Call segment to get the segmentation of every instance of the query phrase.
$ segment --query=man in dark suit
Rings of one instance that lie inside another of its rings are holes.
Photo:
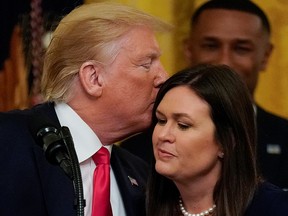
[[[0,201],[0,215],[65,216],[76,215],[73,184],[60,167],[47,162],[42,147],[36,144],[35,136],[39,128],[35,124],[34,119],[48,119],[57,129],[67,125],[71,132],[79,162],[83,183],[84,197],[86,201],[85,216],[94,216],[95,209],[93,199],[93,175],[96,165],[91,157],[101,149],[106,148],[111,155],[110,160],[111,167],[110,172],[110,202],[114,216],[134,216],[145,215],[145,186],[147,178],[147,164],[127,151],[112,144],[132,134],[145,130],[151,124],[151,112],[154,100],[160,86],[168,77],[159,59],[161,51],[155,38],[155,31],[169,30],[170,26],[152,16],[127,6],[110,3],[94,3],[80,6],[64,17],[55,31],[45,56],[42,80],[42,88],[45,99],[50,101],[27,110],[9,112],[0,114],[0,186],[1,190]]]
[[[65,216],[75,215],[74,203],[73,184],[69,177],[58,166],[48,163],[44,156],[42,148],[36,144],[29,128],[31,122],[35,116],[39,117],[48,118],[60,128],[60,124],[56,114],[52,102],[35,107],[30,110],[12,112],[8,114],[0,114],[0,125],[1,143],[0,147],[1,155],[0,184],[2,192],[0,198],[0,215],[54,215]],[[144,195],[147,178],[147,164],[143,161],[135,156],[117,146],[113,146],[111,154],[111,165],[122,197],[126,215],[145,215],[144,204],[145,199]]]
[[[196,10],[193,15],[191,21],[191,29],[189,37],[185,41],[185,54],[191,66],[203,63],[218,64],[224,64],[229,66],[235,70],[241,76],[248,87],[252,97],[258,81],[259,72],[265,69],[273,47],[270,41],[270,37],[271,31],[269,22],[264,12],[256,5],[250,1],[239,0],[234,1],[220,0],[212,0],[205,3]],[[288,121],[264,110],[255,103],[255,113],[257,121],[258,137],[258,147],[257,145],[259,167],[264,178],[277,185],[284,188],[288,188]],[[143,148],[139,149],[143,139],[149,140],[145,134],[134,137],[123,142],[122,146],[131,152],[135,152],[135,148],[138,148],[136,153],[140,151],[141,155],[145,155],[145,158],[150,157],[142,152],[151,152],[151,147],[144,143],[142,144]]]

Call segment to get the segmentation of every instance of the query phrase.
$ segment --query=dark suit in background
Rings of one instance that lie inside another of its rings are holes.
[[[257,118],[258,142],[257,151],[258,155],[259,167],[262,174],[268,181],[274,184],[283,188],[288,188],[288,120],[284,119],[272,114],[257,106]]]
[[[154,157],[153,153],[152,136],[152,131],[148,130],[147,131],[140,133],[129,138],[125,140],[120,143],[120,147],[121,147],[127,150],[133,154],[139,157],[151,165],[153,157]]]
[[[52,216],[69,216],[76,215],[76,211],[73,206],[74,200],[74,191],[72,182],[59,167],[48,163],[45,158],[43,150],[35,142],[28,128],[32,117],[36,115],[42,115],[49,118],[60,127],[53,105],[54,104],[43,104],[28,110],[0,114],[0,191],[0,216],[43,216],[47,215]],[[113,146],[111,157],[111,165],[115,174],[116,180],[120,190],[127,216],[138,216],[145,215],[145,198],[144,194],[147,177],[147,164],[138,158],[126,151],[116,146]],[[128,176],[136,180],[138,185],[132,184]]]

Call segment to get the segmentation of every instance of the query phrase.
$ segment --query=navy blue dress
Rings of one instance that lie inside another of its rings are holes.
[[[245,216],[288,216],[288,191],[284,191],[276,186],[267,182],[263,182],[259,187],[252,201],[245,214]]]

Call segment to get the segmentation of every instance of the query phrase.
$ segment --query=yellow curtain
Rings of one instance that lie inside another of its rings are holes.
[[[276,0],[272,1],[268,0],[254,0],[267,14],[271,23],[272,29],[272,43],[274,44],[274,48],[267,70],[260,74],[260,78],[257,90],[256,91],[256,98],[257,102],[268,110],[274,113],[284,117],[288,118],[288,59],[286,55],[288,52],[288,42],[287,38],[288,34],[288,18],[287,14],[288,10],[288,0]]]
[[[267,110],[284,117],[288,118],[288,60],[285,54],[288,49],[288,40],[286,39],[288,34],[288,17],[286,14],[288,10],[288,0],[252,0],[257,4],[266,12],[270,20],[272,28],[272,41],[274,45],[274,50],[266,71],[260,73],[260,78],[258,86],[256,90],[256,101]],[[157,16],[170,23],[175,25],[175,29],[171,34],[161,35],[158,37],[161,48],[163,51],[162,61],[167,71],[171,74],[185,67],[187,64],[184,59],[182,42],[188,33],[189,27],[189,19],[195,7],[197,7],[207,0],[114,0],[114,2],[118,2],[130,5]],[[86,0],[86,3],[102,1],[100,0]]]

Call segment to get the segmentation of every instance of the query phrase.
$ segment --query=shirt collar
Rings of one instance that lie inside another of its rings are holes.
[[[65,126],[69,128],[71,134],[73,139],[75,149],[79,162],[80,163],[88,159],[99,150],[102,146],[102,144],[97,136],[93,131],[83,120],[68,104],[64,103],[55,103],[55,110],[61,126]],[[108,145],[110,146],[105,146],[111,154],[112,145]]]

